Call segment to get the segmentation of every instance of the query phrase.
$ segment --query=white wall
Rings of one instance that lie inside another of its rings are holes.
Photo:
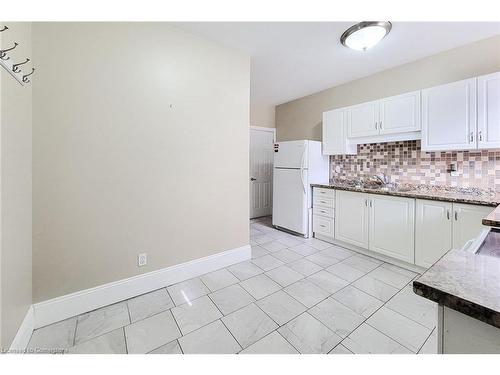
[[[32,116],[32,94],[31,85],[22,86],[2,68],[0,68],[0,137],[1,141],[0,148],[1,171],[0,175],[1,209],[1,219],[0,234],[1,238],[0,259],[0,348],[8,349],[32,301]],[[27,23],[7,23],[9,30],[1,33],[1,47],[8,48],[15,42],[19,43],[18,47],[8,54],[13,61],[20,62],[31,56],[31,25]]]
[[[303,139],[321,140],[322,134],[322,112],[333,109],[356,104],[389,96],[485,74],[500,70],[500,35],[447,51],[403,65],[335,87],[289,102],[276,107],[276,117],[277,139],[281,141]]]
[[[250,125],[253,126],[267,127],[274,128],[275,126],[275,106],[251,102],[250,107]]]
[[[33,290],[35,302],[184,262],[248,244],[249,193],[248,189],[249,57],[164,23],[34,23],[33,28],[33,57],[37,65],[37,76],[33,86]],[[136,257],[139,252],[148,252],[148,266],[138,268]]]

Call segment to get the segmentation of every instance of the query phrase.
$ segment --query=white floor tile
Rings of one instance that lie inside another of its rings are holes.
[[[315,305],[328,297],[329,293],[313,283],[307,280],[301,280],[285,288],[284,290],[293,297],[304,305],[309,308]]]
[[[284,265],[284,263],[271,255],[265,255],[265,256],[254,259],[251,262],[258,266],[260,268],[265,271],[268,271],[278,267]]]
[[[233,354],[238,352],[242,349],[228,330],[220,320],[216,321],[182,337],[178,340],[182,349],[184,354]]]
[[[411,354],[411,351],[410,351],[395,341],[388,337],[369,325],[365,323],[359,327],[345,339],[341,342],[347,349],[356,354]]]
[[[330,293],[334,293],[345,287],[350,283],[326,271],[320,271],[308,277],[307,280],[308,280]]]
[[[240,354],[298,354],[298,351],[276,331],[274,331],[260,340],[246,348],[246,349],[240,352]]]
[[[256,245],[252,245],[254,246],[251,246],[251,258],[254,259],[269,254],[269,252],[260,246]]]
[[[340,262],[340,260],[318,252],[318,253],[313,254],[304,258],[324,268],[328,267],[336,263]]]
[[[122,327],[118,329],[103,335],[81,343],[69,349],[69,354],[127,354],[124,330]]]
[[[348,265],[359,270],[364,272],[368,272],[373,270],[378,267],[382,264],[382,262],[370,257],[365,256],[361,254],[357,254],[344,260],[343,262]]]
[[[418,353],[421,354],[438,354],[438,347],[437,332],[437,328],[435,328]]]
[[[313,238],[306,241],[307,245],[308,245],[316,249],[317,250],[324,250],[333,246],[333,245],[325,241],[320,240],[315,238]]]
[[[383,302],[368,294],[351,286],[349,286],[336,293],[332,295],[333,298],[346,306],[360,315],[367,317],[371,315],[379,308],[383,305]]]
[[[260,274],[264,272],[264,271],[249,261],[244,261],[231,266],[227,268],[230,272],[234,274],[240,281],[245,280]]]
[[[258,307],[254,303],[237,311],[221,319],[242,347],[245,348],[259,340],[271,332],[278,328],[277,324]]]
[[[300,352],[304,354],[327,353],[337,345],[341,340],[341,338],[328,328],[309,314],[305,312],[293,320],[278,329],[278,332]]]
[[[32,349],[35,353],[39,350],[45,352],[45,350],[53,350],[58,352],[62,352],[65,349],[72,347],[74,342],[77,318],[73,317],[35,330],[34,331],[28,345],[27,349]]]
[[[261,247],[269,252],[273,253],[287,248],[287,246],[281,242],[277,240],[274,240],[261,245]]]
[[[381,265],[381,268],[383,268],[399,273],[412,279],[418,275],[418,273],[408,270],[398,266],[387,263],[385,263]]]
[[[239,285],[233,285],[226,288],[217,291],[209,295],[211,299],[222,313],[226,315],[246,306],[255,301],[255,299]]]
[[[210,299],[209,297],[204,296],[185,304],[176,307],[171,310],[174,317],[183,335],[187,334],[222,317],[220,312]]]
[[[281,250],[273,253],[272,255],[286,264],[287,263],[293,262],[302,258],[302,256],[288,249],[283,249]]]
[[[277,291],[281,289],[280,285],[275,282],[265,275],[259,275],[241,282],[240,285],[257,300],[262,298]]]
[[[377,279],[372,277],[370,273],[354,282],[352,285],[361,290],[382,301],[386,302],[396,294],[400,290]]]
[[[127,303],[129,309],[131,321],[132,323],[139,320],[146,318],[155,314],[169,309],[175,306],[166,289],[160,289],[155,291],[145,294],[139,296],[128,300]]]
[[[350,250],[334,245],[333,246],[326,249],[320,252],[322,253],[329,256],[342,260],[344,260],[358,253],[356,253]]]
[[[209,293],[210,291],[203,283],[199,278],[194,278],[168,287],[167,289],[175,304],[176,305],[180,305],[189,302],[193,300]]]
[[[349,282],[352,282],[360,278],[365,275],[365,272],[359,270],[343,262],[332,265],[325,270]]]
[[[412,351],[416,353],[421,347],[429,336],[431,332],[431,330],[415,322],[408,318],[401,315],[396,312],[385,307],[382,307],[366,321],[367,323]]]
[[[291,250],[303,256],[308,256],[316,253],[320,250],[318,250],[308,245],[304,244],[299,244],[289,248]]]
[[[238,283],[240,281],[231,273],[227,269],[222,269],[204,275],[200,277],[204,284],[213,292],[231,285]]]
[[[294,236],[285,236],[287,237],[283,237],[278,240],[280,242],[287,247],[291,247],[303,244],[304,240]]]
[[[383,267],[379,267],[368,274],[368,275],[381,281],[396,288],[401,289],[412,280],[412,276],[406,276],[402,274]]]
[[[346,354],[354,354],[346,348],[346,347],[341,344],[339,344],[327,354],[341,354],[339,355]]]
[[[149,352],[149,354],[182,354],[182,351],[179,344],[177,340],[175,340],[162,346],[156,349]]]
[[[303,258],[288,264],[286,265],[289,267],[305,276],[308,276],[322,270],[322,267]]]
[[[145,319],[144,319],[125,327],[125,331],[128,353],[147,353],[155,349],[180,337],[181,334],[175,321],[170,311],[166,311]]]
[[[404,288],[390,300],[389,300],[385,306],[421,324],[430,329],[433,329],[437,324],[437,304],[427,299],[417,295],[413,291],[411,284]]]
[[[126,302],[122,302],[116,304],[104,307],[79,316],[78,315],[75,339],[75,345],[95,337],[97,337],[121,327],[130,324],[129,314]]]
[[[256,302],[259,307],[277,323],[281,326],[291,320],[305,311],[306,307],[293,298],[288,294],[282,291],[279,291]]]
[[[365,320],[365,318],[342,304],[331,298],[328,298],[309,310],[309,313],[329,328],[338,335],[343,338],[347,336]]]
[[[285,287],[291,284],[296,282],[304,277],[303,275],[292,269],[286,266],[282,266],[267,272],[266,271],[266,275],[279,284],[283,287]]]
[[[273,237],[266,234],[259,236],[254,236],[253,239],[254,242],[259,245],[262,245],[266,243],[274,240],[274,238]]]

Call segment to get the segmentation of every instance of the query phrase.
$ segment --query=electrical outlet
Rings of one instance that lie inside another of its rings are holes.
[[[147,253],[141,253],[137,255],[138,262],[138,266],[141,267],[147,265]]]

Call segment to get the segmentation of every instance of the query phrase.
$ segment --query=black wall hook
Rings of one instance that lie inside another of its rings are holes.
[[[29,62],[31,60],[28,58],[27,57],[26,61],[20,63],[14,64],[12,66],[12,70],[14,73],[18,73],[21,72],[21,68],[20,70],[19,67],[21,65],[23,65]]]
[[[4,50],[0,50],[0,59],[1,59],[5,61],[10,59],[10,57],[6,56],[6,52],[10,51],[14,49],[19,45],[17,44],[19,43],[15,42],[13,47]]]
[[[0,31],[1,32],[5,31],[9,29],[7,26],[4,26]]]
[[[33,67],[32,70],[29,74],[23,75],[22,79],[23,83],[28,83],[31,81],[27,78],[34,73],[35,69]]]

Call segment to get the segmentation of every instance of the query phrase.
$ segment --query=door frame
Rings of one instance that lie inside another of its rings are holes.
[[[250,126],[249,129],[249,146],[250,146],[251,136],[251,132],[252,130],[259,131],[271,132],[273,135],[273,142],[276,143],[276,128],[272,128],[257,126]],[[271,213],[272,215],[273,193],[272,195],[273,187],[273,177],[274,179],[273,171],[273,167],[271,170],[271,195],[270,199],[271,203]],[[251,199],[250,188],[249,191],[249,203],[251,203]],[[250,178],[250,171],[249,169],[248,178]],[[250,147],[249,148],[249,156],[250,154]],[[249,215],[249,219],[251,219],[250,216],[252,215]],[[248,214],[251,214],[250,210]],[[274,162],[273,165],[274,167]]]

